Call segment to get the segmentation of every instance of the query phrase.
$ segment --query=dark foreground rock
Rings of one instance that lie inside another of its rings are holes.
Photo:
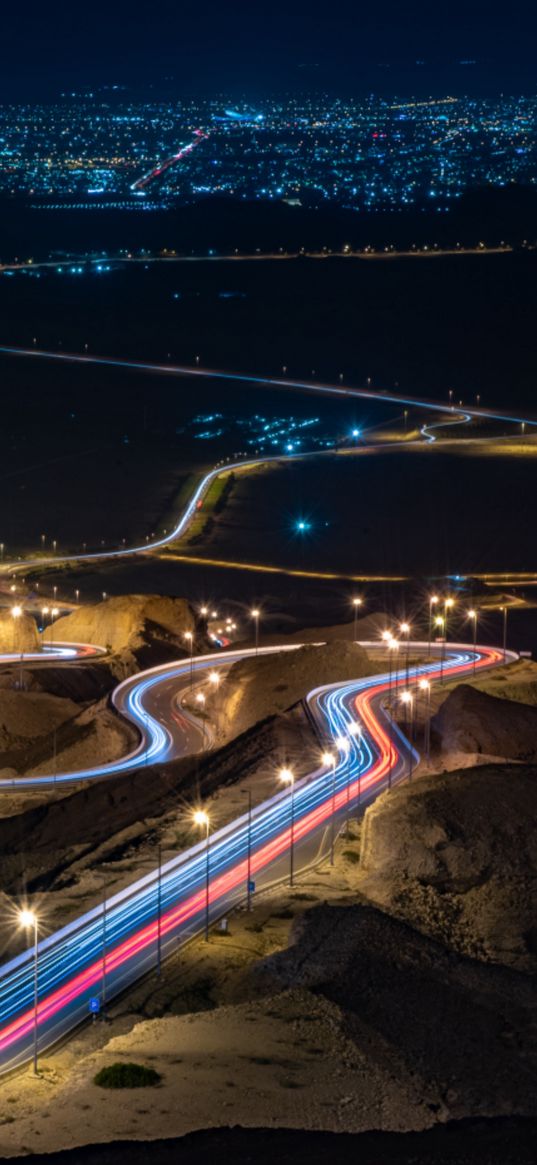
[[[507,968],[489,965],[454,954],[404,923],[368,905],[343,906],[321,905],[308,910],[295,924],[291,946],[259,963],[251,974],[264,992],[300,987],[337,1005],[345,1017],[346,1033],[371,1065],[388,1066],[396,1079],[408,1074],[435,1120],[476,1116],[537,1115],[535,1076],[537,1068],[536,1020],[537,1002],[535,979]]]
[[[274,1165],[274,1161],[299,1165],[429,1165],[433,1162],[437,1165],[534,1165],[537,1136],[537,1120],[523,1118],[452,1122],[424,1132],[404,1134],[373,1132],[355,1135],[320,1132],[309,1133],[286,1129],[222,1128],[193,1133],[180,1139],[137,1142],[129,1141],[92,1145],[58,1153],[33,1155],[23,1158],[33,1165],[212,1165],[216,1161],[232,1160],[237,1165]]]
[[[533,825],[537,812],[537,767],[499,764],[460,770],[441,776],[424,777],[380,797],[365,814],[362,841],[360,887],[365,894],[388,910],[465,954],[530,971],[537,970],[537,836]]]
[[[537,760],[537,708],[510,700],[489,695],[466,684],[460,684],[448,696],[431,722],[432,733],[444,753],[469,753],[529,762]]]

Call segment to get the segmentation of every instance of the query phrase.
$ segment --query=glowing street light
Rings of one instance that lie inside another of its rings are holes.
[[[203,713],[206,701],[206,698],[203,692],[198,692],[195,698],[196,702],[200,708],[200,712]],[[202,751],[205,751],[206,739],[205,722],[205,718],[202,714]]]
[[[258,655],[259,637],[259,628],[260,610],[257,608],[253,608],[250,613],[255,623],[255,653],[256,659]]]
[[[433,609],[439,603],[439,598],[435,593],[429,597],[429,608],[428,631],[428,658],[430,658],[431,652],[432,629],[433,617]]]
[[[423,677],[419,682],[418,688],[426,698],[426,721],[424,734],[426,755],[428,761],[430,758],[430,710],[431,688],[431,684],[429,680]]]
[[[477,635],[478,613],[477,609],[469,609],[466,616],[473,622],[473,650],[474,654],[473,663],[473,672],[475,675],[477,658],[476,651]]]
[[[406,682],[407,688],[409,683],[409,639],[411,627],[408,622],[405,621],[400,624],[400,633],[406,637],[406,668],[405,666],[406,674]]]
[[[344,756],[346,768],[345,772],[346,778],[346,824],[345,833],[348,838],[349,835],[350,794],[350,773],[351,769],[350,760],[351,745],[349,739],[343,736],[337,736],[334,742],[336,746]],[[354,722],[349,727],[349,733],[354,734],[353,729],[360,731],[359,725]]]
[[[209,918],[210,896],[210,819],[209,815],[205,810],[195,810],[192,816],[193,824],[206,830],[206,866],[205,889],[205,941],[209,942]]]
[[[356,643],[357,637],[357,625],[358,609],[362,606],[363,602],[362,597],[353,597],[352,602],[354,613],[353,638]]]
[[[192,631],[184,631],[184,637],[190,647],[190,688],[192,691],[193,681],[193,657],[194,639],[194,635]]]
[[[400,698],[405,707],[405,729],[409,738],[410,750],[410,758],[409,781],[412,777],[413,759],[413,746],[412,748],[413,728],[414,698],[412,692],[407,689],[402,692]]]
[[[290,788],[290,807],[291,811],[290,830],[290,879],[289,883],[291,887],[294,882],[294,836],[295,814],[294,798],[295,784],[295,777],[292,769],[285,767],[280,770],[278,777],[280,782]]]
[[[507,651],[507,627],[508,607],[505,605],[500,608],[503,615],[503,657],[505,663]]]
[[[332,791],[331,833],[330,856],[330,865],[334,866],[335,836],[336,778],[336,773],[337,759],[336,755],[330,752],[325,752],[322,756],[322,762],[324,766],[331,769]]]
[[[38,938],[39,920],[36,912],[27,908],[21,908],[18,913],[18,922],[20,927],[26,930],[33,930],[34,962],[34,1003],[33,1042],[33,1069],[34,1075],[38,1075]]]
[[[19,665],[19,690],[22,691],[23,683],[23,651],[21,646]],[[23,614],[23,608],[19,605],[14,605],[11,609],[11,614],[16,623]]]

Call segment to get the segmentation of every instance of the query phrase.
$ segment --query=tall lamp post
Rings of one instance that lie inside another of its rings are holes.
[[[54,640],[54,621],[57,617],[59,613],[59,610],[55,605],[50,612],[51,617],[50,628],[51,644]]]
[[[448,636],[448,628],[449,614],[454,605],[454,599],[448,596],[444,601],[444,610],[443,623],[444,631],[441,658],[441,683],[443,683],[444,675],[444,667],[446,659]]]
[[[423,677],[419,682],[419,690],[423,693],[426,698],[426,721],[424,735],[425,748],[427,760],[430,760],[430,710],[431,688],[431,682]]]
[[[260,610],[257,608],[253,608],[251,611],[251,616],[254,620],[255,626],[255,657],[257,658],[258,654],[259,642],[259,626]]]
[[[440,682],[443,683],[443,670],[444,666],[445,644],[444,634],[445,620],[444,616],[435,616],[434,624],[439,631],[442,639],[440,659]]]
[[[205,752],[206,744],[206,737],[205,720],[204,709],[206,701],[206,698],[203,692],[198,692],[196,695],[196,702],[199,706],[200,710],[200,716],[202,720],[202,751]]]
[[[405,668],[406,674],[406,685],[408,688],[409,680],[409,637],[411,628],[409,623],[405,621],[400,624],[400,633],[405,636],[406,640]]]
[[[345,759],[346,795],[346,821],[345,836],[349,837],[350,790],[350,742],[347,737],[338,736],[335,741],[337,748],[342,752]],[[349,727],[354,729],[355,723]],[[359,731],[359,725],[356,726]]]
[[[508,609],[506,605],[500,607],[503,614],[503,656],[505,662],[507,651],[507,625]]]
[[[429,601],[428,635],[428,658],[430,658],[431,654],[432,629],[433,619],[433,610],[439,600],[438,596],[434,594],[430,596]]]
[[[184,637],[190,647],[190,688],[192,691],[193,683],[193,657],[194,639],[194,635],[192,631],[184,631]]]
[[[413,760],[413,747],[412,743],[413,729],[413,708],[414,702],[412,693],[408,690],[401,692],[401,701],[405,706],[405,722],[408,732],[410,748],[410,759],[409,780],[412,780]]]
[[[18,916],[19,925],[26,930],[33,930],[34,964],[34,996],[33,1019],[33,1069],[34,1075],[38,1075],[38,937],[39,921],[37,913],[30,909],[24,908],[19,911]]]
[[[330,865],[334,866],[335,848],[335,819],[336,797],[336,772],[337,758],[332,752],[324,752],[322,758],[322,763],[327,767],[331,768],[332,794],[331,831],[330,856]]]
[[[209,814],[203,810],[198,810],[193,813],[193,820],[194,824],[206,830],[206,851],[205,874],[205,941],[209,942],[209,921],[210,899],[210,821]]]
[[[251,860],[252,838],[252,792],[250,788],[245,792],[248,799],[247,845],[247,911],[251,912],[252,881],[251,883]]]
[[[11,614],[16,624],[23,614],[23,610],[20,605],[16,605],[11,608]],[[21,648],[20,654],[19,667],[19,689],[22,690],[23,672],[23,652]]]
[[[470,609],[467,614],[469,619],[473,621],[473,651],[474,655],[473,660],[473,672],[475,676],[477,658],[476,653],[477,635],[478,613],[477,609]]]
[[[357,623],[358,611],[361,606],[363,602],[362,598],[358,597],[354,597],[352,601],[354,611],[353,628],[353,639],[355,643],[357,639]]]
[[[290,788],[290,806],[291,810],[290,833],[290,878],[289,883],[292,887],[294,883],[294,843],[295,809],[294,802],[295,780],[293,771],[290,768],[286,767],[280,770],[279,775],[279,779],[282,783]]]

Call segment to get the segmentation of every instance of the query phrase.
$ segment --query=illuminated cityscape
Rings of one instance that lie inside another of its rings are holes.
[[[433,1165],[536,1165],[537,789],[537,546],[535,536],[537,445],[537,5],[530,3],[335,0],[91,2],[26,0],[5,10],[0,77],[0,1086],[0,1164],[63,1165]]]
[[[401,98],[342,99],[320,96],[267,98],[253,107],[245,101],[232,110],[225,97],[167,102],[128,102],[122,94],[107,98],[67,98],[55,105],[0,106],[0,193],[29,196],[48,204],[75,198],[77,206],[181,205],[212,195],[246,199],[285,200],[307,206],[319,206],[331,202],[359,210],[396,209],[422,203],[442,212],[469,187],[489,185],[504,187],[512,183],[534,184],[537,179],[537,97],[405,99]]]

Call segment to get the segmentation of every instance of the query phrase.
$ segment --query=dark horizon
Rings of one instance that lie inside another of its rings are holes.
[[[139,11],[120,0],[111,9],[99,0],[88,11],[59,0],[47,8],[30,0],[23,10],[11,12],[5,35],[0,102],[52,100],[63,92],[118,85],[140,93],[177,94],[247,93],[251,100],[268,93],[325,90],[344,94],[385,93],[415,94],[449,92],[455,95],[536,92],[537,78],[533,50],[537,24],[535,7],[522,0],[502,9],[478,0],[470,10],[458,0],[443,13],[419,0],[405,8],[390,0],[377,9],[343,0],[328,9],[317,0],[298,0],[291,9],[280,0],[262,9],[240,0],[225,8],[214,0],[183,3],[180,7],[165,0]]]

